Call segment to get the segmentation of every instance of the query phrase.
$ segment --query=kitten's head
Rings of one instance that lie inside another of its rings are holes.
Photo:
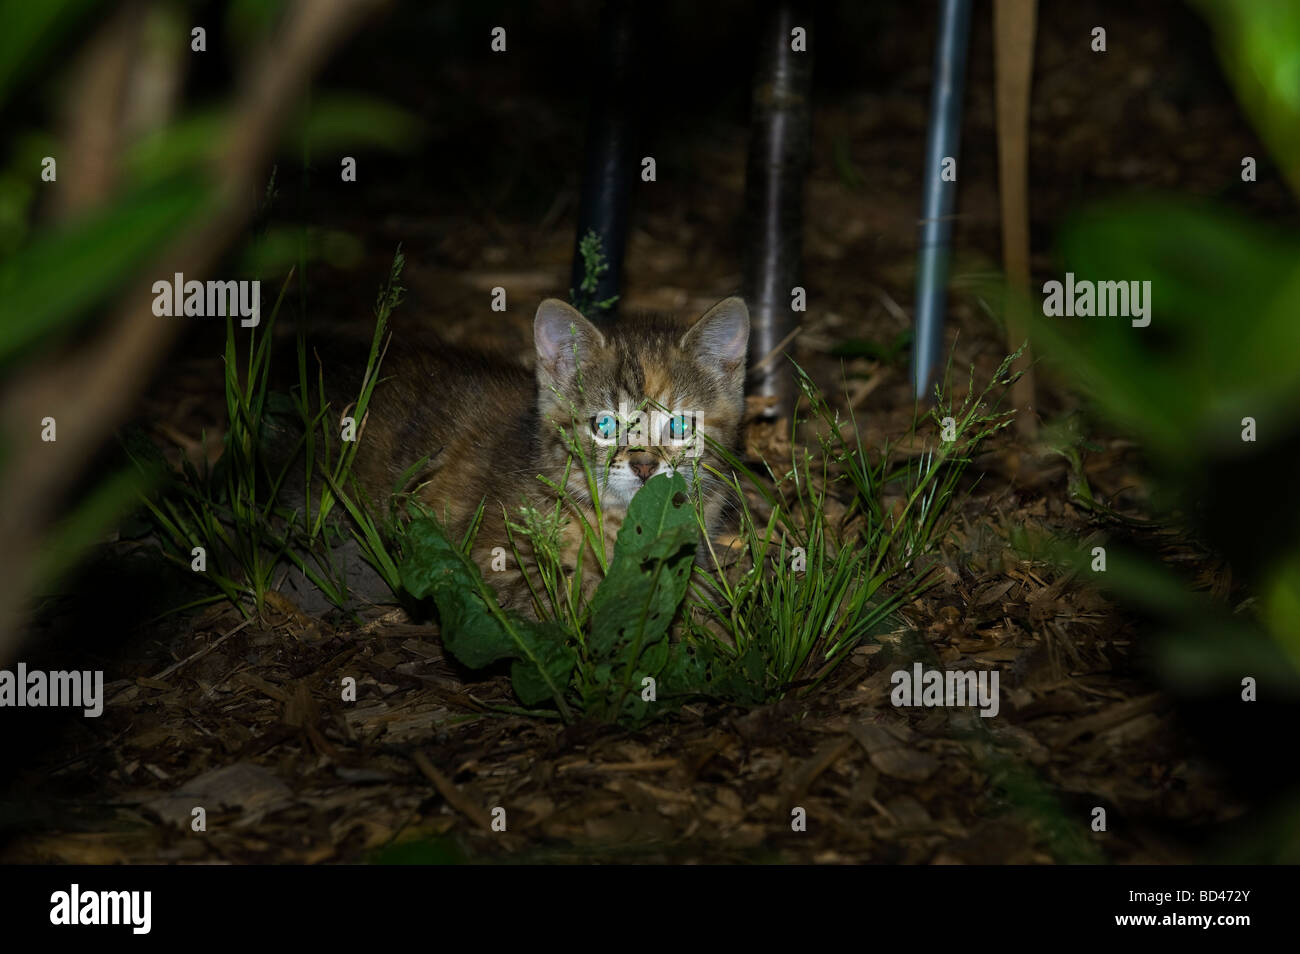
[[[622,511],[645,482],[657,473],[677,471],[706,490],[715,481],[702,465],[720,465],[705,436],[730,449],[735,447],[744,407],[745,358],[750,324],[744,300],[733,296],[718,303],[687,329],[657,316],[627,316],[600,330],[567,303],[549,298],[540,305],[534,322],[543,452],[547,465],[561,472],[570,453],[559,433],[560,426],[577,440],[598,481],[602,509]],[[590,497],[582,467],[575,461],[568,480],[569,493],[586,502]]]

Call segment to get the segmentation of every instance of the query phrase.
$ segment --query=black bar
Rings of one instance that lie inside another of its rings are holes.
[[[1215,950],[1254,949],[1265,937],[1280,938],[1293,921],[1294,871],[1287,867],[1179,866],[1050,867],[902,866],[867,873],[850,866],[733,866],[722,872],[713,866],[551,867],[497,865],[422,868],[359,866],[0,867],[5,880],[0,909],[7,950],[28,950],[30,944],[116,944],[129,950],[147,937],[171,945],[248,945],[260,939],[290,940],[294,946],[373,943],[377,932],[415,931],[438,947],[469,930],[491,930],[494,940],[553,941],[576,916],[592,937],[626,931],[628,911],[648,897],[708,895],[722,876],[739,896],[800,897],[811,891],[826,911],[846,911],[862,901],[864,879],[871,881],[871,915],[898,938],[915,938],[918,947],[932,946],[935,938],[970,936],[1013,942],[1128,938],[1177,951],[1193,937],[1210,938]],[[150,891],[148,935],[136,934],[130,925],[57,924],[73,899],[94,892]],[[753,908],[732,919],[727,928],[729,942],[768,948],[779,938],[806,941],[808,919]],[[968,898],[1014,898],[1003,910],[993,911]],[[772,829],[773,846],[800,836]],[[608,903],[581,907],[579,899],[600,897]],[[1212,919],[1207,927],[1188,924],[1192,917]]]

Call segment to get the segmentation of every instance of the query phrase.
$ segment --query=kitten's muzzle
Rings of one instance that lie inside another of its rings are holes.
[[[627,462],[629,467],[643,484],[657,471],[659,462],[658,458],[649,453],[641,451],[634,451],[627,454]]]

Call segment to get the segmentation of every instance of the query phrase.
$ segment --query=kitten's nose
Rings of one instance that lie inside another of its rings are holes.
[[[643,452],[633,452],[628,454],[628,465],[643,484],[655,473],[659,461],[651,454]]]

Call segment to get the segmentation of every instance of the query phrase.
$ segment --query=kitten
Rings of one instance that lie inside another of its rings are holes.
[[[566,524],[560,533],[562,562],[571,573],[584,546],[582,519],[601,528],[607,560],[634,494],[655,474],[679,471],[690,485],[698,481],[707,529],[716,534],[726,498],[720,481],[706,470],[723,464],[705,438],[734,451],[745,405],[743,393],[749,321],[744,301],[734,296],[716,304],[688,329],[657,315],[625,316],[600,329],[563,301],[546,299],[534,319],[535,373],[501,358],[441,345],[413,345],[388,350],[361,430],[353,472],[371,506],[386,504],[395,490],[409,492],[438,516],[456,540],[463,534],[482,500],[486,506],[472,555],[486,572],[496,546],[511,554],[504,521],[520,522],[520,505],[551,511],[560,495],[547,482],[566,491]],[[528,592],[516,568],[507,573],[485,573],[504,603],[530,613]],[[563,435],[578,443],[596,481],[602,519],[598,523],[586,473]],[[600,576],[590,546],[582,556],[584,594],[588,596]]]

